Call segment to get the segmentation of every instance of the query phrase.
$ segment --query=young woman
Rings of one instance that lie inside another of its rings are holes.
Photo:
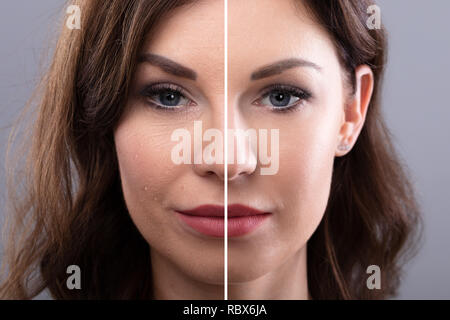
[[[54,299],[222,299],[224,290],[224,238],[210,230],[223,230],[224,182],[228,183],[229,227],[228,250],[228,294],[230,299],[379,299],[394,295],[399,284],[403,253],[412,246],[419,215],[412,188],[397,156],[381,114],[380,95],[386,48],[385,30],[366,27],[371,1],[352,0],[342,1],[272,0],[228,1],[227,93],[225,89],[224,1],[122,0],[109,1],[92,0],[75,2],[81,9],[81,30],[63,28],[49,71],[44,78],[33,129],[25,138],[30,144],[27,175],[18,182],[10,181],[16,200],[10,209],[13,217],[6,259],[8,272],[0,287],[1,298],[32,298],[47,287]],[[202,129],[266,129],[279,131],[278,150],[279,169],[272,175],[260,175],[261,163],[253,150],[236,150],[247,159],[242,163],[196,162],[178,165],[171,157],[175,143],[171,135],[180,128],[194,134],[196,121],[201,121]],[[81,271],[81,289],[67,288],[67,267],[77,264]],[[372,265],[380,267],[381,288],[367,287],[367,268]],[[225,94],[228,107],[228,128],[224,128]]]

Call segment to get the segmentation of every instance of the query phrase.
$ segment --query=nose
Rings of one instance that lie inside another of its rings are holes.
[[[210,162],[215,159],[209,159],[203,154],[202,162],[197,164],[194,163],[194,171],[199,175],[203,177],[210,176],[215,176],[221,180],[225,180],[225,168],[227,171],[227,180],[232,181],[237,179],[240,177],[253,174],[255,171],[257,163],[255,153],[248,143],[237,141],[238,137],[234,137],[232,132],[228,134],[228,154],[227,161],[218,161]],[[224,158],[224,156],[216,159]]]
[[[246,128],[244,123],[238,119],[231,117],[228,123],[228,128],[226,132],[220,131],[216,129],[216,133],[220,133],[221,142],[215,141],[215,143],[221,147],[216,148],[216,151],[222,152],[222,156],[213,153],[214,159],[210,158],[211,153],[207,150],[209,142],[203,148],[202,160],[199,164],[194,162],[194,171],[199,175],[203,177],[210,176],[215,176],[222,181],[225,180],[225,169],[227,170],[227,181],[233,181],[246,176],[252,175],[255,171],[257,166],[256,147],[257,140],[256,131],[250,128]],[[227,135],[227,155],[226,160],[224,154],[224,139],[226,133]],[[215,159],[221,161],[213,161]]]

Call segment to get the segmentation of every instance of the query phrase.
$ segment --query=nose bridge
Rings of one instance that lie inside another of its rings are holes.
[[[207,101],[208,105],[206,109],[207,111],[203,114],[201,119],[197,120],[194,129],[194,141],[192,147],[194,151],[193,162],[193,169],[195,173],[203,177],[211,176],[215,176],[221,180],[224,179],[223,145],[224,141],[224,91],[213,85],[207,96]]]
[[[256,168],[257,133],[256,129],[249,127],[240,110],[238,103],[239,99],[230,95],[228,98],[228,173],[228,179],[232,180],[243,174],[252,174]]]
[[[203,141],[201,145],[202,151],[202,161],[194,162],[194,169],[200,176],[209,176],[214,175],[223,181],[225,177],[225,165],[227,169],[227,176],[228,180],[233,180],[242,175],[250,175],[255,171],[257,163],[256,151],[257,137],[257,132],[255,128],[249,128],[239,109],[237,102],[239,100],[227,95],[227,110],[225,110],[224,100],[224,96],[217,95],[209,100],[212,101],[211,110],[204,119],[203,124],[203,131],[202,136],[208,141]],[[216,161],[209,161],[208,156],[211,155],[210,151],[212,141],[211,136],[214,136],[216,151],[214,155]],[[224,153],[225,133],[227,136],[228,155],[225,160]],[[224,121],[225,111],[227,111],[227,127],[225,131]],[[216,135],[220,133],[220,138]],[[216,152],[221,152],[220,156]],[[222,141],[215,141],[218,139]]]

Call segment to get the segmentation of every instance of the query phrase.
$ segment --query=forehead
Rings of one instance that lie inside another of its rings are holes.
[[[218,74],[223,78],[224,50],[224,4],[223,0],[206,0],[201,1],[194,1],[188,5],[177,8],[168,13],[157,25],[150,33],[144,45],[143,51],[162,55],[171,59],[179,63],[190,67],[198,72],[200,81],[204,78],[209,78]]]
[[[227,40],[228,44],[228,66],[232,81],[234,75],[248,79],[255,68],[269,64],[277,60],[295,57],[306,59],[324,68],[326,72],[335,72],[338,66],[338,61],[333,43],[325,30],[307,14],[301,0],[228,0]],[[224,39],[224,0],[200,0],[178,8],[170,12],[161,20],[148,37],[143,50],[165,56],[198,71],[200,81],[210,81],[216,78],[219,82],[224,72],[224,52],[225,48]]]
[[[228,42],[230,66],[239,66],[240,73],[251,73],[251,68],[271,63],[276,60],[295,57],[308,60],[325,68],[337,62],[334,46],[328,34],[306,11],[300,0],[229,0],[228,29]]]

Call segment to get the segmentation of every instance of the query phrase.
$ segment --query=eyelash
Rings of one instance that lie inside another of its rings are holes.
[[[280,107],[268,107],[274,112],[279,112],[279,113],[295,111],[302,106],[302,103],[309,100],[312,96],[312,95],[309,91],[288,85],[280,84],[275,84],[264,89],[261,97],[254,102],[255,105],[261,106],[259,101],[267,97],[273,92],[282,92],[299,98],[299,100],[290,106]],[[184,99],[189,100],[189,105],[194,102],[187,97],[184,89],[172,83],[156,83],[146,87],[141,91],[141,95],[147,98],[151,98],[152,97],[168,91],[174,93]],[[171,107],[167,106],[163,106],[148,100],[148,102],[152,107],[166,111],[176,111],[183,108],[179,106]]]
[[[154,102],[149,99],[155,96],[159,95],[163,93],[170,92],[180,96],[181,99],[185,99],[189,101],[188,105],[190,106],[193,101],[187,97],[186,91],[177,85],[170,83],[156,83],[146,87],[141,91],[141,95],[148,99],[147,101],[152,107],[166,111],[175,111],[183,108],[183,106],[176,106],[172,107],[168,106],[164,106]]]
[[[310,100],[312,98],[312,94],[308,90],[302,89],[288,85],[280,84],[276,84],[265,88],[262,94],[262,97],[255,101],[255,105],[261,106],[260,101],[270,95],[271,93],[276,92],[286,93],[292,96],[298,97],[299,99],[298,101],[291,105],[283,107],[274,107],[276,106],[268,107],[274,112],[279,112],[279,113],[295,111],[303,105],[303,102]]]

